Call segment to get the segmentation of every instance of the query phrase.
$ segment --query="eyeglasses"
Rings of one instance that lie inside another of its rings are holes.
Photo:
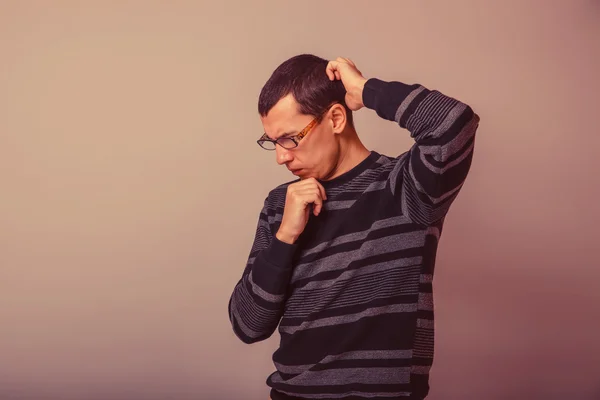
[[[264,149],[267,150],[275,150],[277,144],[286,149],[292,149],[298,146],[300,140],[306,136],[315,126],[319,121],[322,116],[326,113],[333,104],[332,104],[316,117],[303,129],[296,135],[289,137],[282,137],[275,140],[269,138],[266,133],[256,142]]]

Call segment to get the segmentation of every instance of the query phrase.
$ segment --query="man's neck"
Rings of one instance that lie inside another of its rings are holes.
[[[354,131],[349,137],[347,141],[342,143],[341,155],[338,164],[333,173],[327,180],[331,180],[351,170],[367,158],[371,153],[360,140]]]

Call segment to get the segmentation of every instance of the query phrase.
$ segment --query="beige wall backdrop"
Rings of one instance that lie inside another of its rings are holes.
[[[230,329],[226,302],[244,267],[262,203],[269,189],[294,178],[254,143],[262,132],[256,109],[259,91],[275,67],[290,56],[307,52],[327,58],[351,57],[367,77],[416,83],[445,92],[472,105],[482,118],[471,175],[447,219],[436,270],[437,356],[431,378],[431,399],[600,399],[600,271],[597,250],[599,221],[600,7],[599,1],[384,1],[224,2],[194,1],[0,1],[0,400],[157,399],[259,400],[267,397],[266,377],[273,369],[271,355],[280,336],[250,346],[239,342]],[[412,144],[407,132],[366,109],[356,115],[358,131],[369,148],[397,156]]]

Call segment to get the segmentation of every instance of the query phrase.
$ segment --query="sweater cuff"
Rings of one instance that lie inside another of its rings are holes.
[[[364,86],[362,96],[363,103],[366,107],[371,109],[375,109],[377,105],[377,100],[385,85],[385,82],[380,80],[376,78],[371,78],[367,80]]]
[[[293,256],[298,246],[297,244],[289,244],[281,241],[274,236],[268,248],[265,249],[263,256],[265,260],[271,264],[280,268],[289,268],[291,265]]]

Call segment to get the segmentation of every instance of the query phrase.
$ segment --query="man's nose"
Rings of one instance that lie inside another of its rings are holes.
[[[284,148],[279,145],[276,145],[276,153],[277,163],[280,165],[284,164],[292,160],[292,156],[289,150],[288,150]]]

